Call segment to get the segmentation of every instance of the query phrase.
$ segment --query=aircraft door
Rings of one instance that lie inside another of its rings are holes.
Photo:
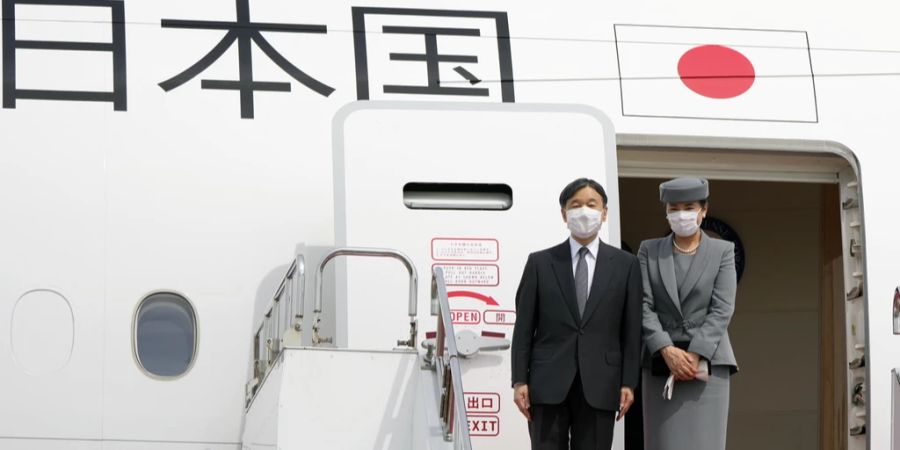
[[[440,265],[444,270],[457,332],[467,330],[483,336],[511,338],[515,315],[515,294],[528,254],[560,243],[569,236],[557,205],[560,190],[578,177],[591,177],[604,185],[609,196],[609,215],[600,235],[605,242],[619,245],[618,185],[614,130],[610,121],[598,110],[574,105],[381,102],[359,102],[342,109],[334,121],[334,158],[336,246],[397,248],[413,260],[419,272],[419,344],[435,329],[435,318],[429,315],[431,268]],[[378,261],[345,260],[338,266],[335,344],[340,347],[389,349],[402,339],[408,328],[405,276],[395,263]],[[526,425],[511,399],[509,351],[479,353],[462,362],[470,431],[477,449],[524,448],[529,440]]]
[[[93,142],[97,137],[75,123],[55,124],[51,133],[7,133],[15,127],[4,128],[3,162],[0,166],[1,193],[6,218],[0,226],[4,249],[0,261],[4,281],[0,285],[0,316],[3,332],[0,336],[0,377],[6,386],[0,409],[0,448],[21,448],[32,444],[41,449],[73,448],[65,440],[94,441],[102,436],[102,366],[104,279],[103,191],[104,169],[104,150]],[[11,110],[0,112],[0,120],[10,124],[47,122],[41,111]],[[92,144],[79,148],[66,143],[85,142]]]

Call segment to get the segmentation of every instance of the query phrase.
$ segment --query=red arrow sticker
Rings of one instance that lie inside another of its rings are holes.
[[[475,299],[483,302],[488,305],[497,306],[500,304],[492,297],[479,293],[471,291],[448,291],[448,298],[465,297]]]

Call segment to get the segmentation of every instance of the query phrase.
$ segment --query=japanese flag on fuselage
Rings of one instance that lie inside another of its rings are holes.
[[[804,122],[818,122],[814,82],[807,35],[804,31],[785,31],[633,25],[614,25],[619,65],[623,115],[632,116]]]

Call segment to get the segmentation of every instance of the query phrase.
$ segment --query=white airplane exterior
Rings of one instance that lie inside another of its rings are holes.
[[[458,333],[502,340],[511,336],[516,287],[527,254],[562,241],[567,235],[554,199],[567,182],[584,175],[607,186],[611,208],[602,239],[630,249],[665,230],[654,188],[661,178],[698,174],[712,180],[712,215],[723,214],[710,231],[743,244],[743,279],[735,319],[735,349],[741,367],[734,384],[728,448],[879,450],[900,448],[894,416],[900,380],[900,246],[895,122],[900,102],[900,30],[894,25],[898,6],[889,2],[711,2],[599,2],[344,0],[314,3],[279,0],[2,0],[2,108],[0,112],[0,274],[0,394],[0,448],[29,450],[329,448],[302,444],[312,431],[257,440],[259,400],[306,411],[322,429],[364,434],[366,392],[392,405],[392,385],[375,382],[378,363],[320,363],[312,372],[285,356],[282,367],[300,372],[294,397],[262,392],[269,380],[254,379],[255,336],[289,263],[305,248],[380,247],[400,250],[420,273],[412,360],[426,354],[421,343],[435,327],[429,298],[432,267],[444,269]],[[408,331],[406,280],[399,268],[356,262],[339,264],[326,316],[333,347],[389,352]],[[528,428],[511,400],[508,351],[483,351],[461,360],[471,449],[525,448]],[[429,448],[413,438],[357,438],[358,448]],[[304,325],[298,348],[313,346],[312,327]],[[307,428],[285,415],[283,430]],[[618,427],[615,448],[625,449],[624,427]],[[307,293],[315,278],[315,262],[306,271]],[[457,186],[449,198],[439,193],[448,182]]]

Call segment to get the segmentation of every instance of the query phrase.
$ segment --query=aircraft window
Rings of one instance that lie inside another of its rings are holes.
[[[410,209],[465,210],[509,210],[512,206],[512,189],[506,184],[460,183],[428,183],[412,182],[406,184],[403,189],[403,200],[406,207]]]
[[[134,351],[138,364],[151,376],[170,378],[181,376],[189,370],[195,358],[197,347],[197,324],[194,309],[186,298],[174,293],[163,292],[150,295],[142,301],[135,316],[134,327]]]

